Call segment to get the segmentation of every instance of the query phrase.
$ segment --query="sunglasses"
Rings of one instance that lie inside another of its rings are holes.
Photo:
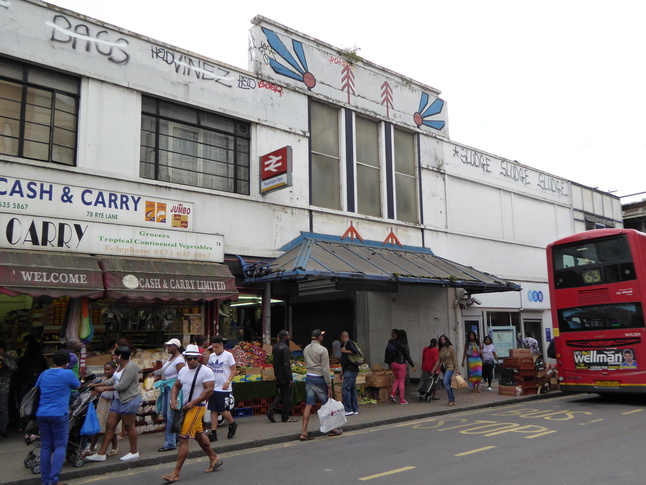
[[[200,358],[198,357],[185,357],[186,362],[187,361],[192,361],[197,360]]]

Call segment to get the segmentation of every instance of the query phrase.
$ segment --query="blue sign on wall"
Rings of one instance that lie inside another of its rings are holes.
[[[531,302],[543,302],[544,298],[543,292],[541,291],[529,290],[527,292],[527,297],[530,303]]]

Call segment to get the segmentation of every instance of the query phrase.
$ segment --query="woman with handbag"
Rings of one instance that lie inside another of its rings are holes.
[[[60,473],[65,459],[69,433],[69,422],[68,413],[71,391],[80,387],[80,382],[76,377],[72,370],[67,368],[70,358],[69,352],[63,349],[58,351],[53,357],[54,367],[41,373],[35,385],[40,389],[40,398],[36,418],[41,440],[40,462],[41,468],[41,483],[55,485],[59,483]]]
[[[397,403],[396,395],[398,389],[399,391],[399,403],[404,405],[409,403],[405,400],[405,383],[407,367],[405,363],[409,363],[414,371],[417,371],[410,356],[406,332],[400,329],[397,333],[397,341],[396,339],[397,352],[395,360],[391,363],[391,367],[394,377],[394,383],[390,397],[393,402]]]
[[[432,371],[435,372],[439,369],[443,369],[444,375],[443,383],[448,395],[448,406],[455,406],[455,399],[451,383],[454,372],[459,372],[458,367],[458,362],[456,352],[451,342],[446,335],[441,335],[438,341],[439,353],[439,357]]]
[[[137,440],[138,436],[135,424],[136,413],[142,402],[142,397],[139,387],[139,370],[136,364],[130,361],[130,355],[131,351],[129,347],[119,347],[115,352],[119,366],[112,376],[114,384],[108,386],[102,385],[89,387],[93,390],[96,389],[100,391],[116,391],[106,425],[106,431],[99,452],[86,457],[85,461],[100,462],[106,461],[107,448],[114,435],[117,424],[122,421],[129,440],[130,452],[121,457],[119,461],[130,461],[139,459],[139,454],[137,450]]]
[[[474,392],[481,393],[480,384],[482,380],[482,356],[480,343],[474,331],[468,333],[467,340],[464,351],[462,362],[462,366],[464,366],[466,358],[468,364],[469,380],[469,385]]]

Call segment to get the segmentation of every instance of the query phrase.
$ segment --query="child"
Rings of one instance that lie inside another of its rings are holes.
[[[94,449],[99,437],[99,434],[104,434],[106,430],[106,422],[110,411],[110,407],[114,396],[114,391],[105,391],[100,394],[96,409],[97,417],[101,426],[100,433],[93,436],[91,442],[89,449],[89,454],[94,453]],[[111,386],[113,383],[112,377],[117,368],[117,364],[111,360],[104,365],[104,378],[96,381],[97,382],[104,383]],[[112,439],[112,449],[107,452],[108,457],[118,454],[117,434],[116,432]],[[115,431],[120,430],[121,424],[119,423]]]

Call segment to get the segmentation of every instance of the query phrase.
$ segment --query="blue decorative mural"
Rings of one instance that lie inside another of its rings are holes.
[[[308,71],[307,60],[304,52],[303,45],[300,41],[292,40],[293,55],[276,34],[272,30],[262,27],[262,30],[266,37],[268,42],[273,50],[285,61],[286,65],[271,58],[268,59],[270,66],[275,73],[304,83],[306,87],[310,90],[316,85],[316,78]]]

